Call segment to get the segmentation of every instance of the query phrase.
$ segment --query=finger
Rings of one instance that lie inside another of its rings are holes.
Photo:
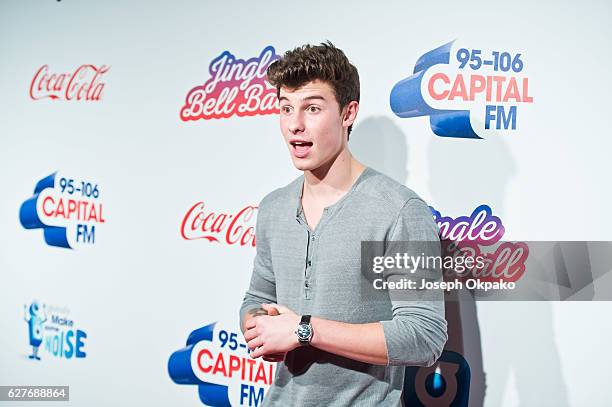
[[[253,350],[257,348],[258,347],[263,345],[263,340],[260,338],[262,337],[255,337],[247,342],[247,345],[249,349]]]
[[[265,351],[264,346],[260,346],[250,353],[250,357],[254,359],[255,359],[264,355],[265,353]]]
[[[263,356],[262,359],[267,362],[274,363],[280,362],[284,361],[284,358],[280,357],[275,357]]]
[[[255,328],[253,328],[246,331],[245,330],[244,337],[247,342],[253,339],[258,336],[258,335]]]
[[[284,361],[285,355],[284,353],[279,353],[275,354],[272,354],[263,356],[263,358],[265,361],[272,362],[277,362]]]
[[[257,321],[257,317],[251,317],[246,321],[245,326],[246,329],[250,329],[256,326]]]

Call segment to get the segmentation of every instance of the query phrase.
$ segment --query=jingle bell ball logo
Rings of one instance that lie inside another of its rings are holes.
[[[269,65],[280,58],[275,52],[274,47],[268,46],[262,50],[259,56],[244,60],[238,58],[229,51],[225,51],[211,61],[208,69],[210,77],[204,84],[196,86],[189,91],[180,112],[181,121],[189,121],[226,118],[233,116],[249,116],[275,114],[279,112],[276,89],[266,82],[266,71]]]
[[[97,231],[100,225],[106,222],[103,211],[103,204],[101,200],[101,189],[98,184],[90,180],[56,172],[38,181],[35,187],[33,196],[24,201],[21,206],[19,215],[22,226],[27,229],[43,229],[45,241],[48,245],[72,249],[95,244]]]
[[[514,134],[521,126],[521,112],[535,101],[531,95],[527,61],[522,52],[512,52],[501,49],[485,49],[461,45],[452,41],[421,56],[415,66],[412,76],[402,80],[393,87],[390,97],[391,108],[396,115],[402,118],[429,116],[432,131],[437,135],[443,137],[481,139],[496,134]]]
[[[243,337],[238,330],[229,329],[223,324],[216,322],[191,332],[187,339],[186,346],[174,352],[170,357],[168,363],[168,374],[175,383],[183,385],[197,385],[199,397],[203,404],[211,406],[257,406],[261,404],[267,391],[272,383],[276,368],[276,363],[265,362],[262,358],[252,359]]]
[[[505,242],[501,240],[505,233],[505,228],[500,218],[494,215],[492,209],[488,205],[484,204],[475,208],[469,216],[460,216],[456,218],[444,216],[433,207],[429,207],[440,232],[440,239],[445,250],[460,255],[469,255],[475,258],[481,257],[484,265],[480,268],[472,267],[462,278],[475,278],[483,282],[516,282],[524,275],[526,268],[525,264],[529,255],[529,246],[523,242]],[[454,276],[453,270],[444,270],[446,275]]]

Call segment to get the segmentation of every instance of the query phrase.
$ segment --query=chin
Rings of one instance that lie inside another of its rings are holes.
[[[294,163],[295,168],[301,171],[304,171],[311,170],[311,166],[305,163],[298,163],[294,162],[293,165]]]
[[[295,168],[301,171],[305,171],[314,169],[314,167],[310,161],[311,160],[297,160],[293,159],[292,161]]]

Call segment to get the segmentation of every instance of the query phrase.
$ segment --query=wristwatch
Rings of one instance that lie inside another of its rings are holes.
[[[311,318],[311,315],[303,315],[296,331],[295,332],[297,335],[299,343],[304,346],[309,345],[313,335],[313,330],[312,326],[310,322]]]

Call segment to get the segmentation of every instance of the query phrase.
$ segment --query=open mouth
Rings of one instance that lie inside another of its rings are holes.
[[[312,142],[302,141],[293,141],[289,143],[292,145],[293,149],[293,155],[297,158],[306,158],[313,144]]]
[[[289,143],[295,148],[299,148],[310,147],[314,144],[311,142],[293,142]]]

